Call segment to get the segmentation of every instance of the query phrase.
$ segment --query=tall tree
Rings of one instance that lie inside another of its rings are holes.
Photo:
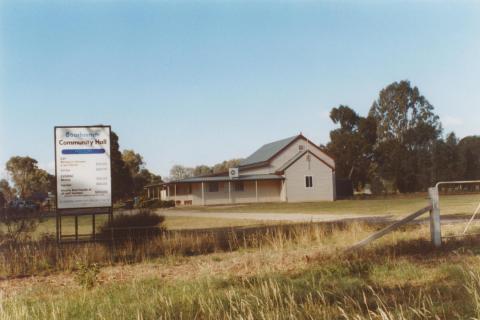
[[[110,144],[111,142],[111,161],[112,183],[112,195],[113,201],[117,201],[127,197],[131,196],[133,192],[133,183],[129,168],[127,166],[123,160],[118,140],[119,140],[117,134],[112,130]]]
[[[4,196],[6,201],[10,201],[14,199],[16,192],[16,190],[10,186],[9,182],[5,179],[1,179],[0,182],[0,191]]]
[[[133,176],[134,193],[138,195],[139,194],[140,194],[144,191],[144,187],[149,184],[157,183],[161,183],[162,181],[161,177],[156,175],[152,173],[147,169],[141,169],[138,173]]]
[[[366,184],[370,179],[369,174],[373,159],[373,149],[376,139],[376,124],[373,117],[364,118],[360,116],[348,106],[341,105],[331,110],[330,117],[332,121],[340,127],[330,132],[330,136],[331,140],[326,147],[327,152],[333,156],[336,160],[336,175],[340,178],[346,178],[351,179],[355,188],[360,188]]]
[[[43,193],[52,192],[54,189],[54,177],[46,172],[46,171],[37,167],[37,160],[27,156],[25,157],[15,156],[10,158],[6,165],[6,169],[14,183],[20,197],[24,198],[32,196],[35,193]]]
[[[417,87],[412,87],[409,81],[405,81],[395,82],[382,89],[377,100],[373,102],[370,113],[377,121],[377,133],[379,142],[387,140],[396,140],[402,143],[407,137],[420,128],[427,127],[431,130],[432,138],[437,138],[441,131],[441,127],[438,116],[433,113],[434,108],[423,95],[421,95]]]
[[[171,167],[170,172],[170,179],[173,180],[179,180],[191,177],[193,176],[194,170],[193,168],[187,167],[178,164]]]
[[[213,166],[212,170],[214,174],[219,173],[228,172],[228,170],[229,168],[238,167],[240,163],[241,159],[229,159],[231,160],[226,160]]]
[[[420,94],[419,89],[411,86],[409,81],[401,81],[393,83],[382,89],[377,100],[373,103],[369,115],[375,119],[377,124],[377,135],[376,156],[378,163],[379,173],[384,179],[391,180],[400,192],[411,192],[423,190],[433,183],[434,177],[432,159],[434,146],[442,131],[438,116],[433,113],[434,108],[424,96]]]
[[[458,144],[458,152],[460,156],[460,165],[461,171],[459,175],[461,179],[470,180],[480,180],[480,136],[469,136],[462,139]]]
[[[127,150],[122,151],[122,159],[129,171],[130,176],[132,180],[133,186],[133,193],[138,194],[142,193],[145,186],[152,183],[161,183],[161,177],[154,174],[145,168],[146,163],[141,155],[133,150]]]
[[[129,170],[132,177],[139,173],[141,169],[143,169],[145,164],[143,158],[140,154],[135,152],[134,150],[129,150],[127,149],[122,152],[122,158],[125,164]]]
[[[213,173],[213,169],[210,167],[206,165],[199,165],[194,168],[193,173],[194,176],[203,176],[208,175]]]
[[[433,160],[434,183],[441,181],[450,181],[464,179],[462,170],[461,169],[461,157],[458,145],[459,141],[454,132],[452,132],[444,139],[439,139],[435,144],[433,155],[434,162]]]
[[[5,197],[1,191],[0,192],[0,215],[2,211],[2,210],[5,206],[7,202],[7,201]]]

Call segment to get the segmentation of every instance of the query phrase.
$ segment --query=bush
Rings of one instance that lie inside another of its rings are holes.
[[[147,209],[144,209],[135,214],[123,214],[114,216],[113,221],[108,221],[103,225],[101,227],[98,236],[99,238],[110,239],[112,230],[113,228],[113,233],[115,240],[129,240],[142,239],[158,235],[165,231],[165,227],[162,225],[165,219],[165,216],[158,215]]]
[[[4,225],[4,232],[3,237],[9,242],[20,242],[30,240],[31,234],[35,231],[39,224],[42,220],[42,214],[38,211],[31,209],[0,208],[0,225]]]
[[[78,263],[77,265],[78,269],[76,273],[75,278],[76,282],[81,286],[87,289],[91,289],[92,288],[96,285],[98,281],[97,277],[100,271],[99,265],[95,263],[91,264],[86,264]]]
[[[143,200],[145,201],[141,201],[139,205],[140,208],[149,208],[153,209],[160,208],[168,208],[175,207],[175,201],[171,200],[166,201],[160,200]]]

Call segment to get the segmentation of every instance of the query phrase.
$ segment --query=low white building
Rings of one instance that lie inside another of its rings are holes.
[[[239,167],[221,174],[188,178],[181,180],[146,186],[147,196],[150,199],[175,200],[176,205],[209,205],[262,202],[282,202],[335,201],[335,161],[301,134],[296,136],[265,144],[252,154],[241,162]]]

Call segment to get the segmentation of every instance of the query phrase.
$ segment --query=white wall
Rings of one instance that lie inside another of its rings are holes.
[[[334,171],[321,161],[312,155],[310,155],[310,165],[307,159],[308,153],[303,156],[285,170],[287,202],[318,201],[333,201],[335,197],[334,182]],[[313,176],[313,188],[306,188],[305,183],[305,176]]]

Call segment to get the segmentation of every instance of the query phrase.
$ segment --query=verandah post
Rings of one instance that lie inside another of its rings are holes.
[[[439,199],[439,195],[438,188],[434,187],[435,188],[429,188],[429,195],[432,207],[430,214],[430,226],[431,240],[433,245],[437,248],[441,247],[442,242],[441,239],[441,233],[440,214]]]
[[[174,186],[174,199],[176,205],[177,195],[177,187],[175,183]]]
[[[232,201],[231,192],[231,181],[228,181],[228,187],[229,199],[229,203],[233,202]]]

